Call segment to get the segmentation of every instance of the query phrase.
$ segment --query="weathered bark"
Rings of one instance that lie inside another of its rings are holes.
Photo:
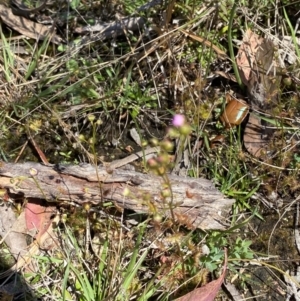
[[[119,169],[110,170],[103,167],[96,167],[90,164],[45,166],[41,164],[30,162],[17,164],[1,162],[0,167],[0,187],[7,189],[9,196],[13,198],[20,197],[45,199],[50,202],[62,202],[82,204],[88,202],[95,204],[108,200],[114,201],[117,206],[138,212],[151,214],[158,213],[168,216],[172,214],[180,222],[187,225],[203,229],[225,229],[225,217],[234,201],[223,196],[214,186],[212,182],[205,179],[186,178],[173,175],[167,175],[168,184],[162,177],[139,173],[131,170]],[[167,188],[171,187],[171,191]]]

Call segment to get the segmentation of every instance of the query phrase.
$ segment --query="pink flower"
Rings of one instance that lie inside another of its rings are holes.
[[[173,120],[172,122],[173,126],[178,127],[180,127],[184,125],[185,123],[185,116],[180,114],[176,114],[175,116],[174,114]]]

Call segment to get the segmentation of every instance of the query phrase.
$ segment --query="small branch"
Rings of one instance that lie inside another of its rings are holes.
[[[187,178],[174,175],[167,175],[172,197],[162,197],[167,189],[163,178],[155,175],[144,174],[130,170],[116,169],[111,169],[107,171],[107,167],[102,166],[98,167],[89,164],[73,165],[63,165],[47,166],[33,162],[19,163],[6,163],[2,162],[0,166],[0,178],[1,188],[5,188],[10,198],[33,198],[44,199],[49,202],[66,203],[70,204],[75,203],[81,205],[87,202],[97,205],[106,200],[112,201],[119,207],[133,210],[139,213],[153,214],[157,213],[167,217],[174,216],[178,222],[192,228],[211,229],[226,229],[226,216],[230,210],[234,200],[226,198],[222,193],[217,190],[211,181],[204,179]],[[113,168],[120,165],[119,161],[109,166]]]

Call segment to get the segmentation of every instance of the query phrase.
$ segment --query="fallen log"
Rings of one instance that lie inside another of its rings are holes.
[[[71,165],[54,165],[48,166],[33,162],[19,163],[10,163],[0,162],[0,187],[6,189],[10,198],[14,199],[22,197],[28,199],[33,198],[44,199],[50,202],[84,204],[88,202],[95,205],[107,200],[112,200],[116,206],[140,213],[154,214],[158,213],[164,216],[172,216],[179,222],[188,226],[207,230],[212,229],[226,229],[226,217],[234,201],[225,197],[222,193],[217,190],[211,181],[204,179],[187,178],[174,175],[169,175],[165,178],[153,175],[140,173],[132,170],[122,169],[110,169],[106,167],[87,164]]]

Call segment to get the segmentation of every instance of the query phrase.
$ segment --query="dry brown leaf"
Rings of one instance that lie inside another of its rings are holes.
[[[16,259],[26,251],[27,246],[26,235],[25,236],[26,230],[25,217],[23,213],[17,218],[12,206],[0,206],[0,235],[2,238],[1,242],[4,240],[11,253]]]
[[[36,255],[39,250],[39,246],[43,246],[47,239],[51,238],[52,228],[53,221],[51,218],[55,213],[55,207],[49,205],[46,201],[43,204],[41,200],[31,200],[32,202],[27,203],[25,207],[25,211],[22,212],[18,218],[17,218],[12,206],[0,206],[0,234],[2,238],[1,242],[5,241],[10,250],[11,253],[17,260],[16,264],[9,270],[1,274],[0,275],[0,279],[9,275],[25,265],[29,264],[33,255]],[[35,241],[28,247],[26,238],[29,231],[35,230]],[[48,206],[43,206],[46,203]]]
[[[281,78],[276,72],[276,69],[278,65],[275,59],[275,47],[272,41],[261,37],[249,30],[246,31],[243,41],[239,49],[236,60],[242,81],[247,87],[251,102],[257,105],[261,108],[267,106],[271,103],[276,103],[277,91]]]
[[[232,81],[236,83],[237,82],[236,78],[233,74],[227,73],[223,71],[218,71],[218,70],[214,72],[216,74],[222,77]]]
[[[58,36],[54,34],[54,28],[38,23],[32,21],[25,18],[21,16],[14,15],[11,9],[1,4],[0,5],[0,17],[3,22],[8,26],[27,37],[32,38],[38,40],[43,40],[50,37],[52,42],[58,44],[62,42],[62,39]]]
[[[280,84],[281,78],[276,72],[277,65],[274,59],[275,53],[273,42],[269,40],[263,39],[258,50],[256,54],[256,63],[255,67],[252,71],[250,80],[248,84],[248,92],[250,96],[252,103],[257,105],[261,108],[269,109],[277,105],[278,88]]]
[[[227,264],[227,249],[225,249],[225,258],[222,275],[217,279],[185,295],[179,298],[175,299],[175,301],[213,301],[218,293],[224,280],[226,272]]]
[[[6,278],[15,272],[16,272],[22,268],[28,266],[31,262],[32,258],[39,253],[40,247],[42,247],[47,243],[49,243],[48,240],[52,240],[55,238],[55,234],[53,228],[53,226],[57,224],[59,221],[59,216],[57,215],[52,221],[46,232],[42,234],[39,240],[40,241],[36,240],[31,244],[30,244],[26,250],[26,252],[24,255],[20,256],[15,265],[13,266],[8,270],[2,273],[0,273],[0,279]]]
[[[252,107],[270,113],[272,108],[277,105],[278,88],[282,77],[276,74],[277,65],[275,51],[275,47],[272,41],[261,37],[249,30],[246,31],[243,41],[239,49],[236,60],[242,81],[247,87],[250,102]],[[266,152],[264,149],[266,147],[268,134],[261,123],[261,119],[256,116],[251,115],[244,134],[244,144],[249,153],[256,157],[261,157],[262,154]]]
[[[257,157],[261,157],[264,151],[263,150],[265,146],[266,142],[261,138],[262,132],[261,120],[256,116],[252,114],[250,114],[248,122],[246,126],[243,139],[244,139],[244,145],[248,152],[254,156]]]
[[[251,74],[251,70],[254,64],[255,60],[255,56],[258,48],[261,43],[262,38],[260,37],[249,29],[248,29],[245,34],[243,40],[243,41],[238,51],[237,57],[236,58],[236,62],[239,68],[239,71],[241,78],[242,81],[247,87],[250,80]]]

